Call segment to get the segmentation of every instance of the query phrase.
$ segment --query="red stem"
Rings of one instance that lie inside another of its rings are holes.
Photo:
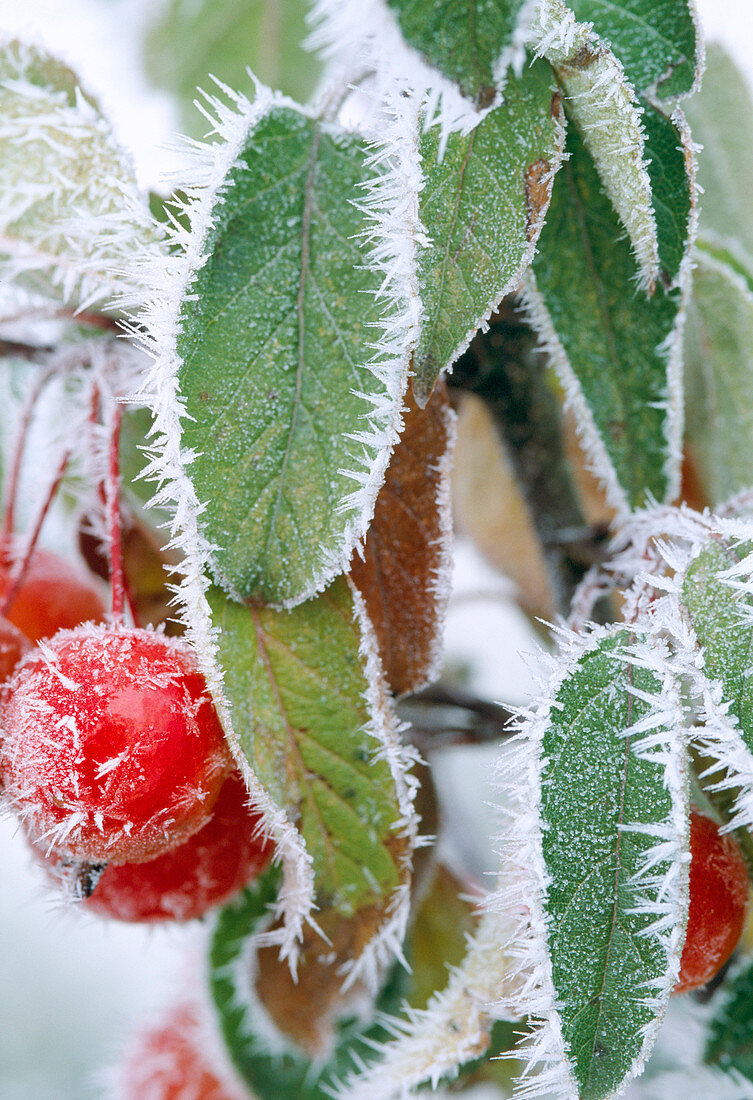
[[[122,417],[122,407],[116,403],[113,413],[110,443],[108,475],[106,489],[110,559],[110,578],[113,620],[116,624],[123,625],[126,586],[122,552],[122,529],[120,505],[120,480],[119,457],[120,433]]]

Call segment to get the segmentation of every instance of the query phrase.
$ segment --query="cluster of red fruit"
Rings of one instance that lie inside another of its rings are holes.
[[[55,555],[39,550],[32,555],[0,622],[0,675],[5,680],[0,751],[0,785],[48,873],[96,913],[129,921],[186,920],[199,916],[240,889],[270,858],[271,846],[258,836],[259,819],[247,807],[245,787],[227,750],[223,731],[189,646],[152,630],[105,624],[105,609],[96,591]],[[8,566],[0,574],[0,600],[11,584]]]

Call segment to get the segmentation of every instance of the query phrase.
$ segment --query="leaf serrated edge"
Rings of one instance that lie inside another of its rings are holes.
[[[530,39],[531,27],[540,0],[523,0],[510,44],[501,54],[494,66],[494,76],[497,95],[491,106],[478,109],[459,90],[454,83],[427,62],[420,52],[405,41],[396,16],[384,0],[364,0],[356,6],[347,0],[315,0],[308,20],[313,29],[306,44],[307,48],[320,51],[332,71],[352,70],[354,56],[375,73],[378,99],[393,94],[395,89],[410,90],[412,98],[421,101],[428,96],[430,119],[441,127],[443,143],[453,131],[470,132],[489,111],[500,104],[507,72],[510,68],[519,76],[524,64],[526,46]]]
[[[536,221],[530,225],[526,247],[518,267],[501,289],[495,290],[485,307],[449,357],[448,361],[441,366],[439,374],[450,370],[452,366],[467,349],[478,330],[485,330],[491,317],[498,308],[504,297],[513,292],[520,286],[522,278],[529,269],[536,253],[538,240],[546,219],[552,196],[554,180],[563,162],[566,131],[564,109],[560,100],[553,118],[555,123],[554,138],[555,154],[551,162],[551,169],[539,182],[548,189],[545,202],[541,204]],[[442,125],[437,119],[431,125]]]
[[[695,94],[700,90],[703,76],[706,66],[706,41],[703,32],[703,25],[698,5],[698,0],[684,0],[693,24],[695,39],[695,56],[694,79],[693,83],[688,91],[679,95],[667,96],[661,96],[657,89],[657,82],[642,91],[654,103],[660,107],[663,103],[675,104]]]
[[[407,384],[410,359],[421,317],[415,262],[415,237],[419,234],[416,141],[403,113],[395,110],[370,137],[371,152],[365,163],[376,175],[364,185],[364,200],[357,204],[374,225],[363,234],[369,246],[368,266],[382,278],[379,297],[385,304],[374,341],[367,346],[374,352],[364,364],[383,392],[355,394],[364,400],[365,428],[350,437],[355,444],[352,469],[339,471],[359,486],[338,503],[340,510],[355,513],[344,529],[341,548],[330,555],[321,554],[319,570],[306,589],[279,605],[291,608],[322,591],[335,576],[345,571],[353,550],[365,535],[392,450],[402,429],[402,400]],[[192,162],[179,184],[187,199],[175,206],[189,221],[186,229],[175,217],[167,232],[176,250],[158,264],[143,264],[142,278],[150,292],[146,305],[132,317],[130,336],[153,359],[153,367],[135,400],[150,405],[156,416],[170,404],[178,404],[169,427],[180,434],[180,421],[186,414],[180,406],[178,377],[180,366],[177,350],[180,310],[194,276],[209,257],[204,250],[211,226],[211,212],[229,185],[227,174],[240,163],[239,158],[248,136],[266,114],[277,107],[292,110],[338,135],[346,132],[337,125],[321,122],[315,112],[268,88],[253,78],[256,95],[253,101],[217,82],[224,99],[204,94],[204,111],[218,142],[188,141]],[[174,449],[169,460],[158,453],[163,432],[158,423],[152,463],[146,475],[163,485],[154,503],[171,504],[197,521],[204,507],[198,500],[186,470],[195,456],[182,449]],[[213,546],[201,538],[202,568],[211,569]],[[182,522],[176,526],[175,545],[186,551],[187,530]]]
[[[372,759],[386,762],[394,782],[399,816],[393,826],[394,836],[407,838],[407,844],[399,868],[402,880],[395,889],[387,907],[385,920],[358,957],[349,961],[342,969],[344,977],[343,990],[361,980],[372,993],[376,993],[388,965],[396,958],[403,960],[402,948],[410,912],[413,853],[420,842],[418,835],[419,819],[413,805],[419,781],[409,771],[420,759],[417,752],[403,741],[401,736],[407,726],[398,720],[389,692],[379,653],[377,636],[369,619],[365,601],[351,579],[347,579],[360,632],[359,654],[362,660],[367,682],[365,697],[370,716],[366,731],[376,744]]]
[[[694,697],[697,727],[692,730],[693,741],[713,763],[704,772],[707,790],[721,792],[739,787],[740,791],[732,808],[732,819],[722,828],[722,832],[731,832],[738,828],[750,829],[753,825],[753,753],[744,742],[737,717],[729,714],[729,702],[725,701],[722,682],[706,675],[703,651],[682,601],[682,588],[687,570],[711,540],[718,537],[738,544],[753,537],[753,524],[740,519],[706,515],[694,517],[694,526],[684,523],[673,531],[674,545],[662,545],[662,552],[674,575],[664,583],[666,593],[653,609],[654,618],[676,647],[678,664],[682,669]],[[716,578],[734,591],[743,591],[753,596],[753,554],[719,573]],[[739,621],[749,626],[753,636],[753,608],[742,606]],[[708,781],[717,771],[721,777],[712,783]]]
[[[509,977],[517,990],[509,1006],[517,1015],[535,1018],[531,1035],[515,1055],[528,1060],[515,1093],[522,1100],[534,1100],[550,1092],[564,1100],[578,1100],[579,1089],[571,1071],[559,1013],[551,963],[546,947],[548,929],[545,902],[549,879],[543,859],[541,809],[541,743],[549,725],[555,695],[581,659],[611,635],[641,628],[619,624],[609,627],[595,627],[586,636],[559,629],[561,655],[548,663],[553,670],[544,695],[521,715],[520,729],[501,761],[497,774],[503,818],[508,823],[500,838],[501,873],[499,886],[488,907],[513,923],[515,931],[505,950],[516,963]],[[650,700],[654,708],[632,731],[644,735],[630,746],[634,752],[665,764],[666,781],[672,798],[671,822],[651,833],[657,842],[647,853],[634,884],[655,886],[660,901],[658,918],[645,933],[659,940],[668,960],[665,978],[645,994],[655,1016],[644,1029],[641,1049],[619,1087],[609,1095],[617,1098],[642,1071],[658,1035],[671,991],[678,978],[688,905],[688,812],[684,733],[677,675],[665,644],[656,635],[645,645],[619,651],[615,656],[655,672],[663,686]],[[659,862],[670,861],[670,869],[659,887],[652,871]],[[650,912],[657,912],[657,904],[651,903]],[[645,834],[645,826],[635,826]]]
[[[211,206],[231,167],[236,163],[249,130],[279,98],[259,84],[253,106],[244,97],[230,98],[230,106],[217,99],[209,101],[217,117],[212,121],[222,144],[190,142],[193,155],[190,176],[182,183],[187,197],[184,207],[191,228],[185,228],[176,217],[169,232],[177,247],[157,265],[140,256],[133,262],[152,295],[132,321],[131,334],[135,343],[146,351],[153,363],[133,401],[149,406],[154,416],[150,457],[145,476],[159,484],[152,503],[173,510],[170,546],[180,551],[182,559],[173,589],[178,618],[184,625],[214,701],[232,753],[246,783],[253,804],[262,817],[264,832],[273,840],[283,867],[283,882],[277,906],[284,922],[281,934],[281,953],[294,971],[304,922],[311,919],[314,902],[313,863],[297,830],[275,804],[250,767],[232,725],[230,705],[224,690],[224,673],[219,664],[217,636],[206,595],[209,584],[206,569],[212,551],[198,524],[202,508],[186,469],[192,458],[181,446],[181,421],[186,414],[178,396],[178,362],[176,349],[180,303],[192,276],[203,262],[202,250],[210,228]]]
[[[578,432],[592,471],[603,485],[608,502],[622,521],[632,512],[626,491],[621,484],[581,385],[553,323],[543,297],[538,288],[533,270],[528,270],[521,283],[521,300],[527,319],[539,337],[542,349],[548,356],[563,386],[567,407],[573,411]],[[684,426],[683,358],[683,338],[692,265],[689,261],[682,273],[684,281],[674,322],[668,334],[656,347],[656,354],[665,361],[667,379],[664,427],[667,448],[664,464],[664,474],[667,485],[665,500],[672,500],[679,494],[682,457],[682,442]]]

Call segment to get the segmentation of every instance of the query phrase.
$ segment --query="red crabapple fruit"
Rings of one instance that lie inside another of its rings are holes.
[[[32,554],[26,570],[10,605],[5,612],[6,617],[33,642],[49,637],[63,629],[72,629],[85,622],[105,622],[105,608],[96,589],[65,560],[44,549],[36,549]],[[0,604],[11,585],[10,557],[5,551],[0,557]]]
[[[211,908],[226,901],[262,871],[273,855],[273,845],[255,834],[261,818],[247,806],[247,791],[239,772],[234,772],[225,781],[215,803],[210,821],[184,843],[155,859],[140,863],[108,864],[91,891],[81,889],[76,876],[81,873],[81,865],[65,864],[54,850],[46,854],[44,845],[33,845],[34,853],[41,859],[51,878],[65,884],[68,879],[73,896],[84,894],[83,907],[101,916],[129,922],[187,921],[201,916]]]
[[[736,842],[729,836],[721,833],[715,821],[691,809],[690,824],[690,842],[691,856],[689,888],[690,892],[689,916],[678,981],[673,991],[677,994],[690,991],[706,984],[731,956],[741,937],[747,913],[749,890],[749,881],[746,866]]]
[[[215,1069],[207,1052],[207,1037],[201,1023],[199,1010],[191,1002],[174,1005],[162,1023],[147,1029],[136,1035],[125,1058],[114,1074],[117,1100],[248,1100],[248,1094],[230,1080],[222,1081],[223,1070]]]
[[[90,625],[57,634],[24,658],[8,688],[2,716],[5,736],[0,751],[0,777],[6,795],[31,837],[83,862],[136,862],[152,859],[183,842],[208,823],[216,797],[232,765],[222,729],[191,650],[184,643],[151,631]]]

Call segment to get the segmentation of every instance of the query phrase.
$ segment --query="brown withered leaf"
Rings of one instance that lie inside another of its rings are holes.
[[[456,453],[452,485],[456,527],[469,536],[489,562],[511,579],[517,587],[520,604],[529,615],[551,621],[555,616],[555,605],[545,558],[533,524],[533,518],[520,490],[512,465],[487,406],[481,399],[471,394],[464,394],[459,410]]]
[[[390,462],[385,481],[377,499],[374,517],[364,545],[363,558],[356,552],[351,563],[351,577],[363,597],[376,634],[387,682],[395,695],[416,691],[436,675],[440,652],[442,622],[449,590],[451,523],[449,500],[450,463],[454,439],[454,416],[444,382],[439,382],[423,410],[408,396],[404,430]]]
[[[351,1006],[362,1001],[367,990],[362,980],[346,982],[346,968],[359,958],[384,928],[389,900],[362,908],[347,919],[333,907],[316,912],[316,921],[321,933],[308,925],[304,930],[295,979],[286,963],[280,961],[278,946],[261,947],[256,954],[255,992],[280,1032],[296,1043],[309,1058],[322,1059],[330,1053],[336,1040],[336,1022],[349,1014]],[[408,855],[408,840],[395,837],[396,858],[401,858],[396,848],[402,847],[402,858]]]

